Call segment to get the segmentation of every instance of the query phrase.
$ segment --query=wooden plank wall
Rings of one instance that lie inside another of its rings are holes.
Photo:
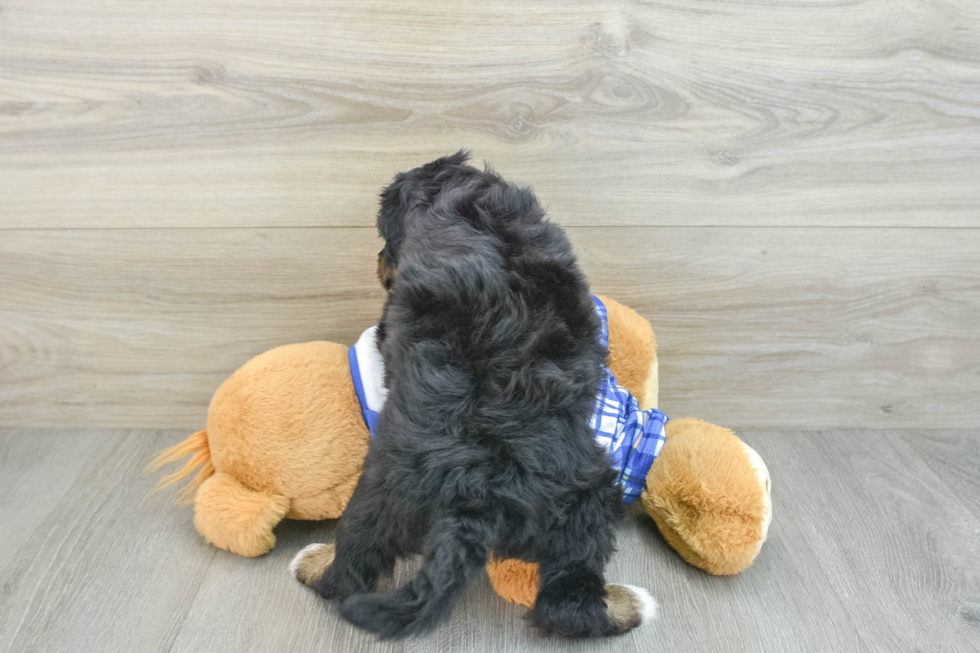
[[[661,348],[662,407],[674,416],[694,415],[739,428],[979,426],[980,382],[980,4],[970,0],[827,2],[680,0],[653,3],[504,0],[477,3],[179,0],[157,3],[122,0],[0,0],[0,425],[201,428],[210,394],[235,367],[269,347],[313,338],[350,342],[378,316],[382,297],[374,280],[376,195],[392,174],[464,145],[513,179],[532,184],[556,221],[567,227],[596,290],[632,305],[653,321]]]

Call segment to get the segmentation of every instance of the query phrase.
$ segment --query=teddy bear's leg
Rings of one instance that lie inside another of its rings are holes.
[[[607,311],[609,334],[609,353],[608,365],[619,383],[628,389],[639,401],[642,409],[658,408],[659,370],[656,352],[656,341],[654,332],[649,322],[632,309],[614,300],[599,296]]]
[[[229,474],[218,472],[206,480],[198,489],[195,500],[195,526],[200,534],[210,543],[222,549],[248,557],[255,557],[268,552],[275,544],[274,528],[285,516],[289,510],[289,501],[286,497],[274,495],[249,489]]]

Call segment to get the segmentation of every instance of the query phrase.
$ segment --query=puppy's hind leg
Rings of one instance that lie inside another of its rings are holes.
[[[613,538],[608,510],[603,508],[604,499],[595,495],[583,498],[573,507],[560,524],[552,527],[539,543],[540,563],[540,586],[534,609],[527,615],[530,622],[544,634],[571,637],[609,636],[622,634],[656,617],[657,607],[655,600],[644,590],[633,586],[605,584],[603,573],[604,566],[613,549]]]
[[[382,594],[354,594],[341,605],[341,615],[355,625],[388,638],[402,637],[427,631],[448,618],[457,597],[486,563],[490,530],[485,524],[473,518],[456,516],[437,519],[425,545],[425,564],[415,577],[393,592]]]
[[[373,591],[380,576],[392,574],[397,556],[401,553],[398,533],[394,530],[400,520],[385,518],[384,512],[389,503],[383,483],[372,480],[366,471],[361,477],[350,501],[339,521],[335,545],[317,544],[307,546],[297,554],[290,565],[290,571],[296,579],[315,590],[327,599],[342,600],[355,593]]]

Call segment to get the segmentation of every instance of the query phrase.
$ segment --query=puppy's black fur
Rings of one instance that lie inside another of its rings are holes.
[[[603,569],[614,548],[610,522],[621,507],[621,492],[605,452],[594,442],[589,423],[607,352],[598,340],[599,323],[586,281],[562,230],[548,221],[531,191],[468,165],[464,151],[399,175],[382,195],[378,226],[386,242],[379,259],[379,275],[390,290],[379,330],[389,395],[357,487],[338,527],[335,559],[314,587],[326,597],[343,600],[342,615],[356,625],[392,637],[425,631],[448,617],[455,599],[485,564],[489,552],[540,563],[541,589],[529,618],[541,631],[569,636],[606,636],[629,629],[607,617]],[[413,552],[424,552],[424,568],[410,582],[390,593],[373,593],[379,576],[391,573],[397,557]]]

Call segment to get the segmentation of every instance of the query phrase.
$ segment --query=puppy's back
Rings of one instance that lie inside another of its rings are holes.
[[[397,284],[392,287],[386,316],[388,330],[396,322],[402,330],[399,346],[390,348],[396,358],[399,350],[417,356],[422,349],[433,366],[443,370],[434,377],[457,385],[464,376],[472,391],[469,403],[500,409],[502,403],[514,402],[513,410],[523,410],[526,419],[554,409],[569,411],[568,420],[587,419],[603,370],[606,353],[598,341],[599,323],[587,284],[563,230],[547,220],[533,193],[489,173],[473,170],[473,174],[454,180],[454,186],[441,192],[428,208],[407,221]],[[459,400],[459,393],[444,387],[440,389]]]

